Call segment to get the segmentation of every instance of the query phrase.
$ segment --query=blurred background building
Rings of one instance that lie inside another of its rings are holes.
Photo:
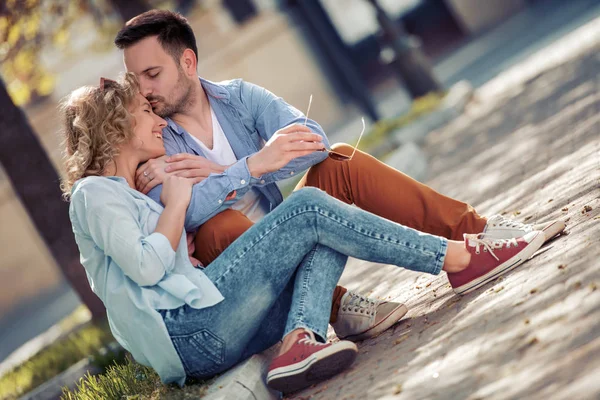
[[[305,110],[311,93],[314,100],[311,117],[321,123],[333,141],[351,141],[358,132],[355,128],[359,116],[366,114],[372,121],[397,116],[409,109],[412,99],[398,73],[397,54],[381,36],[381,28],[370,0],[217,0],[165,2],[80,0],[72,3],[92,5],[68,11],[70,1],[64,1],[66,9],[48,11],[47,19],[55,12],[76,15],[64,28],[63,38],[44,42],[35,58],[28,62],[44,68],[45,80],[31,86],[18,68],[9,71],[6,57],[1,69],[2,76],[15,104],[20,105],[56,170],[60,172],[61,156],[57,104],[72,90],[83,85],[96,85],[100,76],[115,77],[123,70],[121,55],[112,45],[112,41],[125,16],[141,7],[167,7],[185,12],[196,34],[199,54],[199,75],[214,81],[242,78],[267,88],[301,110]],[[464,78],[477,87],[538,48],[600,13],[597,0],[379,0],[378,4],[395,24],[405,43],[414,43],[432,63],[432,73],[444,88]],[[23,343],[47,329],[79,305],[79,298],[70,287],[9,179],[4,165],[0,165],[0,243],[3,249],[0,264],[0,362]],[[6,1],[0,8],[0,18],[20,6],[20,1]],[[58,182],[33,181],[29,185],[58,185]],[[0,31],[10,32],[10,27],[0,19]],[[0,48],[0,55],[6,56],[6,41]],[[40,198],[36,207],[44,208],[46,199]],[[40,7],[61,1],[38,2]],[[57,224],[69,224],[61,219]]]

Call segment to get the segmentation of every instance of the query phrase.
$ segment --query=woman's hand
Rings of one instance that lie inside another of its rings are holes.
[[[163,188],[160,197],[161,202],[164,204],[165,208],[172,206],[187,208],[190,202],[194,181],[195,180],[176,176],[168,176],[163,183]]]
[[[137,190],[147,195],[149,191],[156,186],[163,183],[167,176],[169,175],[165,169],[167,165],[167,156],[162,156],[157,158],[148,160],[137,169],[135,182]]]

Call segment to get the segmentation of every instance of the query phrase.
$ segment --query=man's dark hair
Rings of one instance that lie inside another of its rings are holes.
[[[198,62],[198,54],[195,36],[186,18],[179,14],[166,10],[150,10],[135,17],[128,21],[124,27],[118,32],[114,41],[115,45],[120,49],[125,49],[148,37],[156,36],[163,49],[172,56],[179,66],[179,61],[185,49],[190,48],[194,53]]]

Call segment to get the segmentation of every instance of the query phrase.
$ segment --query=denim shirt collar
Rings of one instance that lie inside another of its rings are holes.
[[[230,94],[223,86],[205,79],[199,77],[200,82],[207,95],[213,98],[214,100],[229,104],[230,100]],[[184,129],[181,127],[170,118],[166,118],[167,125],[171,130],[181,136],[184,132]]]

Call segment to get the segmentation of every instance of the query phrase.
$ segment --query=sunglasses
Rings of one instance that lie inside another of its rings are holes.
[[[118,86],[118,83],[115,81],[107,78],[101,77],[99,87],[102,92],[103,92],[107,89],[110,89],[112,85],[112,87]]]
[[[362,130],[360,134],[357,142],[353,149],[353,153],[349,156],[335,151],[330,149],[323,149],[319,151],[324,151],[328,153],[328,157],[336,161],[350,161],[353,157],[356,151],[365,130],[365,124],[364,117],[361,118],[362,126]],[[308,107],[305,116],[305,120],[304,124],[306,127],[308,116],[312,102],[312,95],[310,95]]]

